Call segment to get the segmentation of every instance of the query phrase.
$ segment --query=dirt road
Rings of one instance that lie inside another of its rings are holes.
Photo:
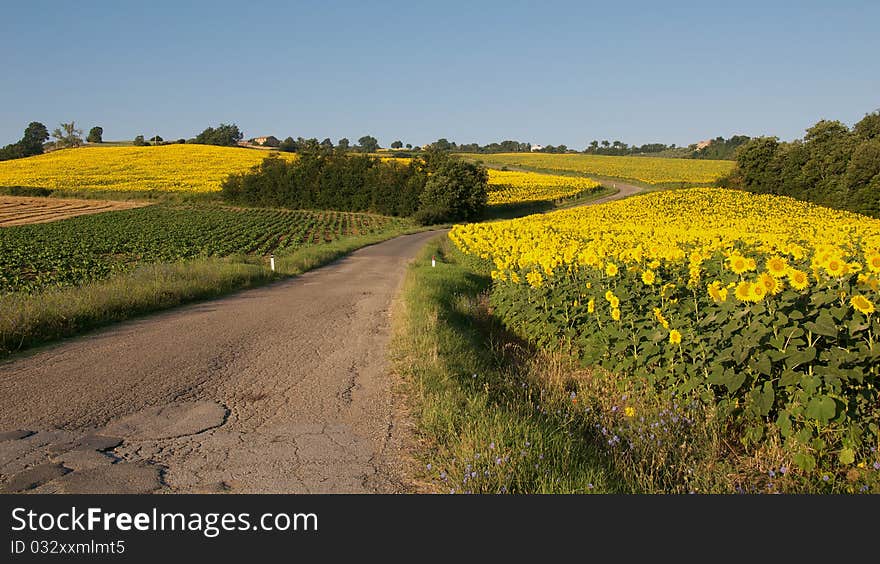
[[[615,181],[606,181],[601,184],[619,190],[615,193],[589,202],[584,205],[595,205],[631,196],[639,192],[643,191],[643,188],[633,185]]]
[[[440,231],[404,236],[357,251],[335,263],[287,281],[125,323],[0,364],[0,491],[73,492],[394,492],[406,490],[395,462],[400,459],[395,405],[385,359],[390,305],[408,264],[425,242]]]

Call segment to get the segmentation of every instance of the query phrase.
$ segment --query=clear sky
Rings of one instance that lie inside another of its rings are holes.
[[[687,144],[715,136],[771,134],[790,140],[820,118],[839,119],[850,125],[880,104],[880,2],[675,1],[531,2],[514,1],[352,2],[164,1],[0,1],[0,145],[18,140],[29,121],[41,121],[50,128],[72,119],[84,129],[101,124],[105,139],[130,139],[139,134],[170,139],[193,136],[210,124],[236,122],[247,137],[269,134],[353,140],[370,133],[385,147],[397,138],[418,146],[444,136],[453,141],[486,143],[506,139],[583,148],[591,139]]]

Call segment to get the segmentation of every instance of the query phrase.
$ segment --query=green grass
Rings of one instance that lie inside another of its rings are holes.
[[[79,286],[46,290],[35,294],[15,293],[0,295],[0,359],[34,347],[124,320],[199,300],[214,298],[235,291],[253,287],[298,274],[329,263],[359,248],[380,242],[402,234],[421,230],[398,224],[389,230],[364,236],[344,237],[328,243],[300,248],[286,254],[276,255],[276,272],[272,273],[264,258],[244,255],[238,255],[222,258],[205,258],[172,263],[146,264],[132,271],[108,279]]]
[[[418,453],[421,471],[418,476],[425,491],[465,493],[603,493],[627,491],[627,487],[596,448],[596,429],[578,413],[565,387],[545,385],[555,367],[544,363],[549,360],[521,342],[515,340],[486,312],[485,295],[491,283],[486,271],[450,247],[448,239],[429,243],[410,268],[404,286],[392,350],[397,371],[404,376],[424,449]],[[439,258],[436,269],[431,267],[431,256]]]

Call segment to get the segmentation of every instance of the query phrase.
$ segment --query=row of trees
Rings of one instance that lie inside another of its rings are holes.
[[[74,121],[66,123],[62,122],[59,126],[52,131],[51,136],[54,140],[49,142],[50,134],[46,126],[42,123],[34,121],[27,126],[22,137],[18,142],[7,145],[0,149],[0,161],[27,157],[42,154],[47,150],[79,147],[83,145],[86,141],[90,143],[98,143],[102,142],[103,129],[98,126],[92,128],[84,142],[83,137],[83,130],[77,127]]]
[[[319,147],[301,151],[298,160],[289,161],[271,154],[249,172],[230,175],[222,184],[222,196],[229,202],[238,204],[299,209],[329,209],[347,211],[366,211],[395,216],[413,216],[416,220],[426,224],[448,221],[474,219],[482,213],[486,205],[488,173],[484,168],[452,158],[445,152],[430,151],[406,164],[389,162],[364,154],[350,154],[343,150]]]
[[[782,143],[775,137],[761,137],[750,140],[736,151],[736,166],[732,174],[722,184],[755,192],[785,195],[823,205],[880,217],[880,110],[867,115],[851,129],[839,121],[822,120],[807,130],[803,139]]]

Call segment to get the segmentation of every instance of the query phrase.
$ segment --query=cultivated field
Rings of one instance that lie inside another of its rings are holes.
[[[73,191],[198,192],[212,192],[220,190],[220,182],[232,173],[242,172],[259,163],[268,155],[265,151],[241,148],[200,145],[174,145],[147,147],[110,147],[92,146],[62,150],[27,158],[0,162],[0,186],[13,186],[43,188]],[[296,159],[293,153],[281,153],[283,158]]]
[[[574,197],[582,194],[594,192],[600,189],[600,184],[588,178],[533,173],[529,172],[503,171],[495,169],[489,169],[489,180],[488,205],[511,204],[544,201],[554,201]]]
[[[876,491],[880,484],[878,445],[880,438],[880,315],[880,221],[855,214],[823,208],[787,198],[705,188],[654,193],[613,203],[507,221],[454,227],[449,236],[463,252],[492,262],[494,312],[510,329],[549,350],[570,352],[615,376],[599,395],[589,393],[597,379],[587,380],[572,395],[606,415],[598,424],[610,452],[625,464],[652,464],[676,475],[679,486],[695,477],[691,451],[696,436],[712,427],[721,435],[716,445],[728,459],[748,460],[749,470],[764,475],[764,480],[730,474],[730,487],[751,488],[766,481],[768,490]]]
[[[342,237],[374,234],[400,225],[400,220],[377,215],[327,211],[290,211],[263,209],[235,209],[217,206],[178,206],[159,204],[153,206],[75,218],[59,222],[0,229],[0,293],[24,291],[30,292],[54,286],[76,285],[105,278],[143,264],[175,261],[198,257],[221,257],[237,254],[264,255],[289,251],[304,246],[332,241]]]
[[[734,163],[730,161],[613,156],[573,154],[518,153],[506,154],[477,154],[465,155],[471,160],[481,160],[491,167],[525,167],[547,171],[560,171],[607,177],[629,179],[652,185],[681,185],[710,184],[727,174],[733,169]]]
[[[148,204],[140,202],[63,199],[32,197],[6,196],[0,195],[0,227],[50,222],[78,216],[141,207]]]

